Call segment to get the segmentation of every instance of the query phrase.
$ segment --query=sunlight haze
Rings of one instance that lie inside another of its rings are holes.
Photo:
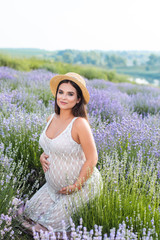
[[[160,36],[159,25],[160,21],[159,6],[159,0],[95,0],[83,0],[79,1],[73,0],[61,0],[57,1],[51,0],[30,0],[26,1],[22,0],[0,0],[0,7],[1,11],[0,18],[0,30],[1,34],[0,41],[0,48],[37,48],[49,50],[71,49],[88,50],[151,50],[160,51]]]

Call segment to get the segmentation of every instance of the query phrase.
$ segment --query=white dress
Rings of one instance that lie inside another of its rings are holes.
[[[48,159],[46,159],[50,162],[49,169],[45,174],[46,182],[33,196],[26,204],[24,214],[29,218],[38,223],[39,223],[47,228],[51,226],[55,232],[62,231],[62,220],[66,221],[65,222],[65,230],[69,232],[70,225],[69,218],[74,211],[84,203],[86,203],[92,198],[97,195],[102,187],[102,179],[100,174],[96,166],[91,176],[85,183],[81,190],[75,192],[69,195],[58,194],[58,192],[61,188],[69,185],[74,184],[79,175],[81,169],[86,159],[83,151],[81,145],[74,141],[71,135],[71,132],[73,123],[76,119],[76,117],[72,119],[72,120],[63,132],[53,139],[48,138],[46,135],[46,130],[51,122],[53,118],[54,114],[53,113],[40,137],[39,142],[45,153],[49,155]]]

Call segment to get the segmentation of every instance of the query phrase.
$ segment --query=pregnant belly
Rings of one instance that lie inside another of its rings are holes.
[[[48,170],[45,174],[45,177],[47,182],[55,191],[59,191],[61,188],[69,185],[74,184],[74,183],[78,177],[83,163],[80,164],[80,162],[74,161],[75,162],[69,161],[71,162],[62,161],[64,162],[57,160],[59,161],[50,162],[50,166]]]

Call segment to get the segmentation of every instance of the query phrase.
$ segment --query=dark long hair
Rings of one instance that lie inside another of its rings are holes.
[[[57,104],[57,95],[59,87],[62,83],[69,83],[76,89],[77,93],[77,97],[79,100],[79,98],[81,99],[80,102],[75,105],[72,109],[72,113],[74,117],[82,117],[86,119],[88,121],[87,111],[86,108],[86,104],[81,90],[79,86],[74,82],[70,80],[66,80],[68,79],[61,81],[58,85],[56,92],[55,101],[55,113],[59,115],[60,113],[60,109],[58,105]]]

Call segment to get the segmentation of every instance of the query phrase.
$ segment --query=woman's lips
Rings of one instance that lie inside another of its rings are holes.
[[[64,105],[68,103],[60,101],[60,103]]]

